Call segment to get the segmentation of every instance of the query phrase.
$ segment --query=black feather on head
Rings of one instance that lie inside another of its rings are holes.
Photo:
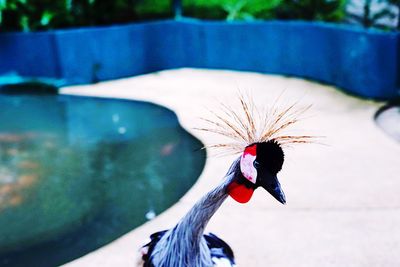
[[[268,170],[271,174],[277,174],[282,168],[282,167],[284,160],[284,153],[281,147],[277,141],[273,140],[268,140],[270,141],[257,143],[257,156],[256,161],[260,168],[264,168]]]

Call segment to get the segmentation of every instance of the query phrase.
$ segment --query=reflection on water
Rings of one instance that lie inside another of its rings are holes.
[[[200,143],[181,128],[175,115],[166,109],[146,103],[129,101],[63,96],[0,96],[0,266],[56,266],[83,255],[113,240],[169,207],[185,193],[198,177],[204,165],[205,155]]]

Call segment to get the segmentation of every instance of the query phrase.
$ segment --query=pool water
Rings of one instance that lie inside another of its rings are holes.
[[[70,96],[48,95],[35,96],[31,95],[0,95],[0,266],[57,266],[79,257],[112,241],[163,211],[177,201],[192,185],[199,176],[205,164],[205,153],[200,142],[181,128],[174,113],[159,106],[143,102]],[[136,248],[132,248],[132,255],[136,254]]]

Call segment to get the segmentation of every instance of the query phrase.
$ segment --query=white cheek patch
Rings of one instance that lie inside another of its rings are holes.
[[[246,150],[242,155],[240,162],[240,168],[242,173],[244,177],[254,184],[256,183],[257,174],[257,170],[255,168],[253,164],[256,158],[256,156],[249,153],[246,153]]]

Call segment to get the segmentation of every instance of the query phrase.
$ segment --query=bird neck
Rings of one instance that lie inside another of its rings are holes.
[[[203,236],[205,228],[211,218],[222,204],[228,195],[228,187],[235,177],[239,168],[238,160],[235,160],[222,183],[202,197],[178,223],[175,227],[166,232],[157,244],[153,251],[151,260],[154,266],[172,266],[176,267],[193,266],[203,267],[208,266],[212,266],[212,260],[205,240]]]
[[[226,180],[202,197],[192,208],[181,220],[176,227],[176,231],[184,231],[187,237],[191,240],[196,244],[198,244],[204,233],[206,227],[211,218],[219,208],[228,196],[227,188],[229,184]]]
[[[183,232],[187,238],[193,242],[193,244],[199,244],[202,237],[205,229],[209,221],[225,200],[229,195],[228,191],[228,187],[233,180],[236,175],[238,167],[238,159],[232,165],[227,174],[221,183],[216,187],[201,198],[191,209],[180,221],[176,226],[174,230],[178,232]]]

